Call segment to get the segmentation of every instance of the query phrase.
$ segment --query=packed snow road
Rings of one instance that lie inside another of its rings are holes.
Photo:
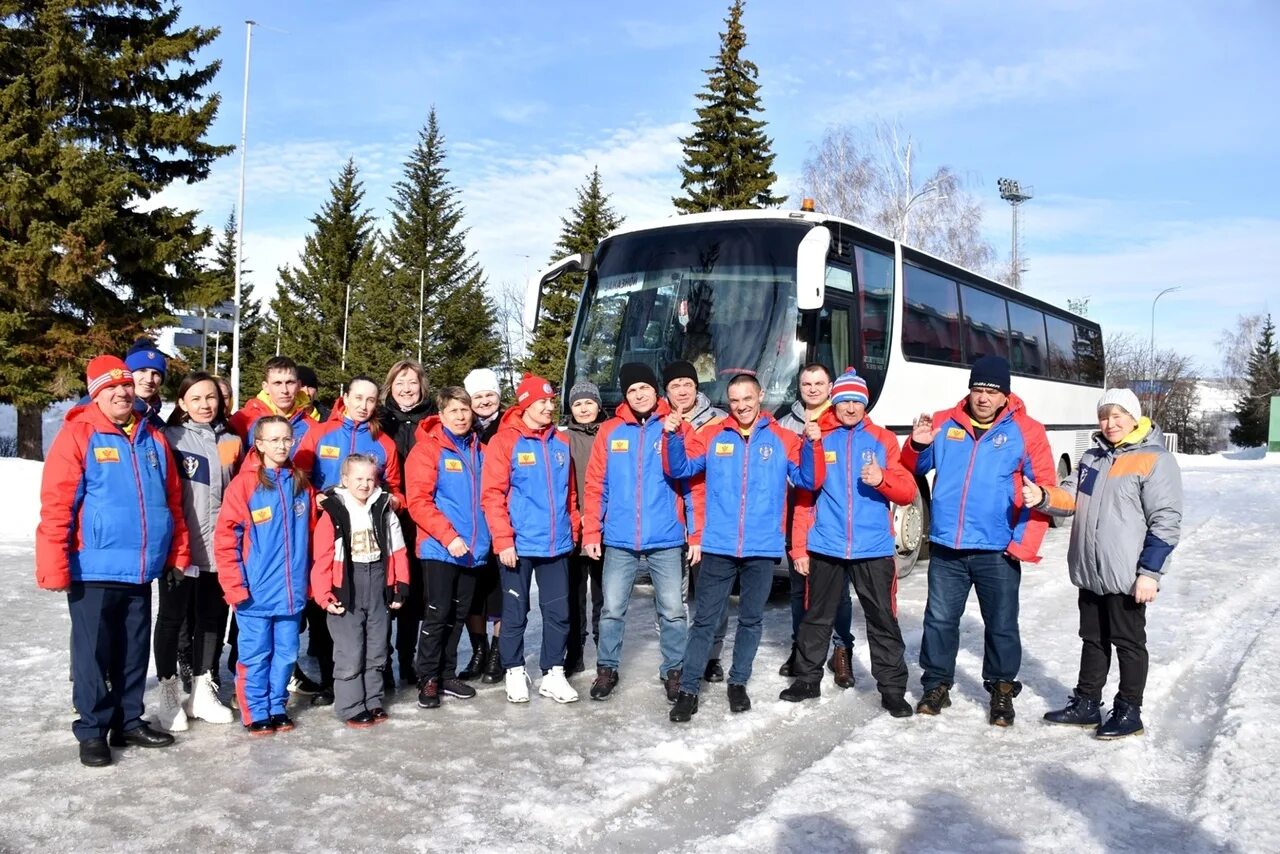
[[[117,763],[106,770],[81,767],[71,733],[65,598],[34,589],[32,543],[39,465],[0,461],[6,491],[0,502],[0,575],[3,579],[0,676],[7,708],[0,751],[0,850],[155,850],[806,851],[1280,851],[1280,811],[1275,808],[1280,762],[1280,730],[1272,723],[1280,690],[1270,671],[1280,652],[1280,545],[1280,458],[1182,458],[1187,500],[1182,543],[1159,598],[1147,614],[1151,671],[1144,710],[1147,736],[1111,743],[1095,742],[1086,732],[1044,726],[1039,716],[1062,703],[1074,684],[1079,652],[1075,592],[1065,572],[1066,530],[1050,531],[1041,565],[1026,570],[1022,589],[1023,683],[1013,729],[988,727],[980,675],[982,634],[974,600],[965,619],[953,707],[937,718],[890,719],[879,707],[862,641],[855,652],[856,688],[842,693],[826,680],[822,699],[797,706],[775,700],[787,681],[775,674],[789,643],[789,615],[781,597],[771,605],[751,684],[752,712],[730,716],[721,684],[705,689],[700,710],[689,725],[671,725],[657,678],[658,652],[648,588],[632,602],[620,688],[606,704],[585,700],[589,676],[574,677],[584,701],[564,707],[538,697],[526,707],[506,704],[501,686],[483,687],[477,699],[420,712],[408,690],[391,699],[391,722],[368,732],[343,729],[327,709],[299,707],[295,732],[252,742],[239,727],[195,723],[172,749],[116,751]],[[900,586],[900,610],[914,690],[926,578],[920,569]],[[535,661],[539,625],[533,609],[528,654]]]

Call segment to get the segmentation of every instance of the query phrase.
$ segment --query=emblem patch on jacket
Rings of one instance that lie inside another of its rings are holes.
[[[766,461],[770,459],[774,449],[768,445],[764,445],[759,448],[759,455],[761,459]]]
[[[536,464],[536,455],[532,452],[517,452],[517,466],[532,466]]]
[[[95,461],[99,463],[112,462],[119,462],[120,458],[118,449],[111,447],[100,447],[94,449],[94,453]]]
[[[719,457],[732,456],[734,451],[734,445],[731,443],[715,443],[715,455]]]
[[[1003,447],[1008,442],[1008,436],[1004,433],[998,433],[992,438],[993,445],[997,448]]]
[[[319,448],[319,457],[322,459],[338,459],[340,455],[340,449],[336,446],[321,445]]]
[[[252,521],[256,524],[260,524],[269,521],[273,516],[271,507],[263,507],[252,511],[251,515]]]
[[[615,439],[610,441],[610,451],[616,453],[625,452],[629,450],[629,440],[625,439]]]
[[[963,428],[954,426],[947,429],[946,439],[951,440],[963,440],[967,434]]]
[[[826,463],[831,464],[837,462],[837,452],[830,450],[824,451],[824,459]]]
[[[461,461],[456,459],[444,459],[444,470],[448,472],[463,472],[463,465]]]

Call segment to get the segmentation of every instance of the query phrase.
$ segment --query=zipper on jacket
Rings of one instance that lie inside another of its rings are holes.
[[[556,526],[557,512],[555,504],[552,473],[551,469],[548,437],[548,432],[544,432],[540,439],[543,445],[544,465],[547,475],[547,489],[549,502],[550,530],[549,550],[554,552],[556,541]]]
[[[741,490],[737,556],[742,558],[744,545],[746,505],[748,492],[748,475],[749,441],[755,430],[754,424],[751,433],[742,437],[744,448],[742,470]]]
[[[972,446],[970,458],[962,488],[962,492],[957,521],[957,531],[954,549],[960,549],[963,531],[965,507],[967,500],[967,495],[973,470],[979,443],[982,437],[977,437]]]
[[[644,424],[639,424],[639,430],[637,455],[637,472],[635,488],[636,513],[635,518],[635,542],[637,551],[641,551],[642,532],[641,534],[643,494],[643,460],[647,439],[645,435]]]
[[[295,612],[292,599],[290,536],[291,532],[287,519],[291,512],[290,502],[285,499],[281,478],[277,470],[276,485],[281,500],[282,514],[282,523],[285,564],[286,600],[290,615]]]
[[[853,547],[854,523],[854,503],[857,497],[857,487],[853,479],[852,470],[854,429],[848,429],[848,434],[845,460],[848,502],[847,509],[847,524],[846,559],[851,559]]]
[[[148,534],[147,529],[145,506],[143,496],[141,477],[137,458],[140,444],[141,432],[146,426],[140,419],[135,425],[135,435],[130,443],[132,446],[130,455],[132,464],[139,507],[139,518],[141,530],[140,569],[139,583],[146,583],[146,562]],[[167,502],[167,487],[166,489],[166,504]]]

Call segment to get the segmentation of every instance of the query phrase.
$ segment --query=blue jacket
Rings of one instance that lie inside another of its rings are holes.
[[[513,407],[503,415],[501,427],[486,446],[482,477],[482,504],[496,553],[514,546],[519,557],[555,557],[572,551],[579,532],[580,518],[577,504],[570,445],[554,426],[535,431],[524,424],[520,409]]]
[[[914,478],[900,463],[898,442],[894,434],[864,418],[853,427],[844,426],[829,407],[818,420],[823,436],[825,479],[817,494],[798,489],[792,528],[791,556],[798,558],[812,552],[836,559],[855,560],[894,556],[893,504],[908,505],[916,496],[917,488]],[[861,478],[862,467],[868,462],[868,456],[882,468],[883,479],[877,487],[868,486]]]
[[[619,405],[614,416],[602,425],[593,446],[586,474],[586,495],[584,500],[583,541],[639,551],[683,546],[686,540],[685,513],[682,497],[686,492],[686,481],[668,476],[663,470],[662,447],[662,421],[671,409],[664,399],[642,425],[625,402]]]
[[[686,479],[705,472],[704,488],[694,493],[695,501],[703,501],[705,525],[701,533],[702,551],[736,557],[783,557],[785,548],[785,532],[788,504],[788,480],[797,487],[816,491],[822,484],[825,468],[821,442],[813,443],[778,426],[771,416],[761,413],[746,440],[731,417],[700,431],[685,423],[674,433],[664,434],[664,459],[668,476]]]
[[[113,423],[94,403],[71,409],[49,450],[42,477],[41,516],[36,539],[37,583],[47,589],[62,589],[72,582],[117,582],[143,584],[156,580],[166,566],[186,567],[190,561],[187,530],[183,515],[181,486],[169,447],[161,432],[147,421],[136,417],[130,434]]]
[[[404,503],[401,472],[401,462],[394,441],[382,431],[376,421],[357,423],[342,414],[336,406],[330,419],[322,424],[311,427],[296,448],[293,457],[295,466],[306,473],[317,492],[341,485],[341,464],[349,454],[358,453],[370,456],[377,461],[381,478],[386,489],[400,504]]]
[[[909,439],[901,454],[904,465],[920,477],[935,469],[931,500],[930,541],[950,548],[1008,552],[1011,557],[1026,562],[1039,562],[1038,551],[1048,526],[1048,516],[1024,507],[1020,492],[1024,477],[1029,475],[1036,483],[1048,486],[1056,484],[1056,471],[1044,427],[1027,415],[1023,402],[1011,393],[1006,406],[982,435],[977,436],[963,399],[952,409],[937,413],[933,420],[935,439],[921,449]]]
[[[437,416],[431,415],[417,426],[418,436],[405,464],[405,477],[407,484],[407,506],[418,532],[417,553],[419,558],[469,567],[483,565],[490,551],[491,539],[488,526],[480,504],[482,470],[485,453],[478,436],[474,432],[460,438],[447,430]],[[456,558],[448,552],[447,545],[459,536],[468,544],[468,553]]]
[[[309,487],[297,491],[294,472],[291,468],[241,470],[224,495],[215,530],[215,557],[219,580],[228,603],[244,614],[263,617],[300,614],[307,598],[310,576],[310,540],[314,517],[314,491]],[[259,476],[269,479],[274,487],[266,489]]]

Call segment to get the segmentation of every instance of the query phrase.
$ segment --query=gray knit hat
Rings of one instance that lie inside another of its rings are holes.
[[[568,400],[570,406],[577,401],[583,399],[589,399],[594,401],[597,405],[602,407],[602,402],[598,387],[593,383],[583,380],[579,380],[571,387]]]

